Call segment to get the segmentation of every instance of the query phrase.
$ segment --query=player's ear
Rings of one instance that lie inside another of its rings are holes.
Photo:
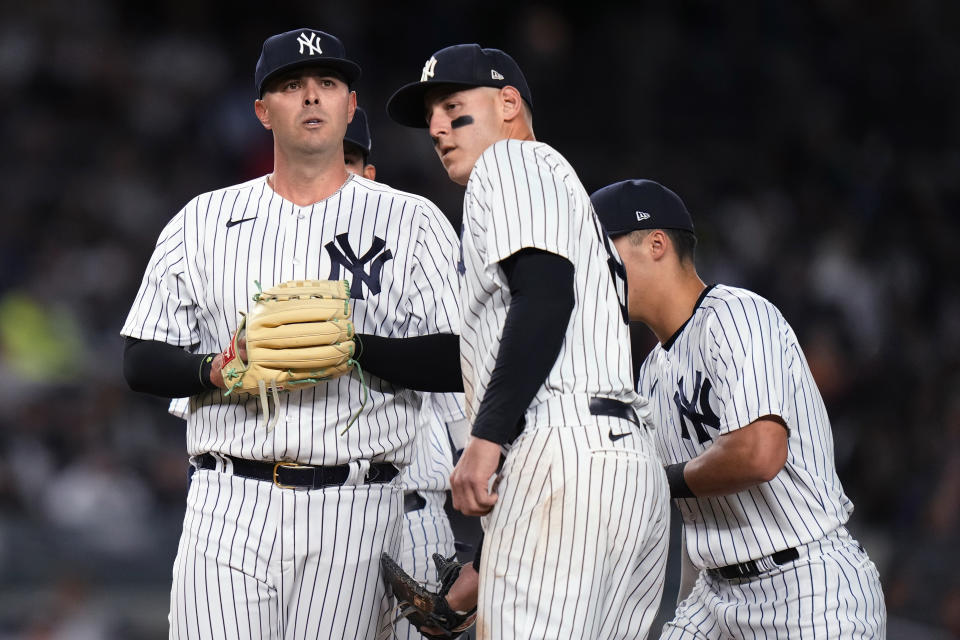
[[[255,112],[258,119],[264,127],[266,129],[270,131],[271,127],[269,115],[267,108],[262,99],[259,99],[254,102]]]
[[[665,232],[660,229],[655,229],[650,232],[646,239],[646,244],[650,252],[651,257],[655,260],[661,259],[666,255],[669,245],[669,241]]]
[[[357,105],[357,96],[355,91],[350,91],[349,95],[348,106],[348,114],[347,123],[352,122],[354,117]]]
[[[367,164],[363,166],[362,176],[370,180],[375,180],[376,173],[376,169],[374,165],[370,164]]]
[[[505,121],[510,121],[522,114],[523,110],[523,101],[518,91],[515,87],[509,85],[500,89],[499,93],[502,116]]]

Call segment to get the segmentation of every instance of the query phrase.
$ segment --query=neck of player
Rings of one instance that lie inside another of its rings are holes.
[[[706,286],[693,267],[680,267],[675,265],[677,269],[667,277],[655,280],[654,286],[657,303],[650,306],[649,317],[644,321],[654,333],[661,344],[669,340],[691,317],[699,298]]]
[[[268,184],[277,194],[299,206],[306,206],[322,201],[336,193],[349,178],[344,164],[342,147],[334,149],[332,153],[312,154],[307,158],[290,156],[275,146],[274,153],[275,161],[273,173],[267,178]]]

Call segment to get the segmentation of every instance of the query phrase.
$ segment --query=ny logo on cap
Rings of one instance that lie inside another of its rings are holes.
[[[432,56],[425,64],[421,74],[420,82],[426,82],[429,78],[433,78],[435,74],[435,67],[437,63],[437,59]]]
[[[299,53],[304,55],[304,47],[307,47],[309,55],[322,54],[322,51],[320,47],[320,39],[315,35],[317,34],[311,32],[308,37],[307,32],[302,32],[298,37],[297,42],[299,45]]]
[[[646,220],[650,218],[651,216],[650,214],[642,211],[636,211],[636,217],[638,222]]]

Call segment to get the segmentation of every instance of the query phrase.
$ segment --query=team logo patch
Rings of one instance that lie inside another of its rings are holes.
[[[299,53],[303,56],[305,47],[307,48],[307,53],[310,55],[319,55],[323,53],[320,47],[320,40],[315,33],[310,33],[302,32],[297,39],[297,43],[299,46]]]
[[[352,274],[351,298],[358,299],[364,299],[363,284],[373,296],[381,291],[381,274],[384,263],[394,258],[390,249],[383,250],[386,244],[384,239],[374,236],[371,246],[362,256],[358,257],[348,242],[349,235],[345,233],[336,236],[335,242],[329,242],[324,247],[331,259],[330,280],[340,280],[341,266]],[[369,271],[364,269],[369,263]]]
[[[420,82],[425,82],[435,76],[435,68],[437,63],[437,59],[431,55],[431,58],[425,63],[420,80]]]
[[[681,389],[674,394],[674,401],[680,414],[681,430],[681,436],[688,440],[692,439],[687,426],[688,422],[692,425],[697,437],[698,442],[702,444],[712,439],[704,426],[719,429],[720,421],[710,406],[709,397],[712,385],[709,379],[704,379],[702,373],[697,370],[693,391],[689,401],[681,394],[684,382],[682,377],[677,384]]]

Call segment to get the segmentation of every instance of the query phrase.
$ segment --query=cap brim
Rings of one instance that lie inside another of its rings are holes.
[[[424,102],[427,92],[438,86],[448,86],[462,88],[474,88],[481,85],[438,80],[410,83],[400,88],[392,95],[387,104],[387,112],[390,118],[401,125],[416,128],[427,128],[426,115],[426,108]]]
[[[348,145],[356,149],[356,150],[364,155],[369,155],[370,150],[359,142],[350,138],[345,136],[343,140],[345,146]]]
[[[259,89],[261,97],[268,84],[275,78],[284,73],[298,68],[311,67],[332,69],[342,75],[351,87],[361,75],[361,68],[355,63],[349,60],[340,58],[322,58],[313,60],[301,60],[280,67],[264,78]]]

